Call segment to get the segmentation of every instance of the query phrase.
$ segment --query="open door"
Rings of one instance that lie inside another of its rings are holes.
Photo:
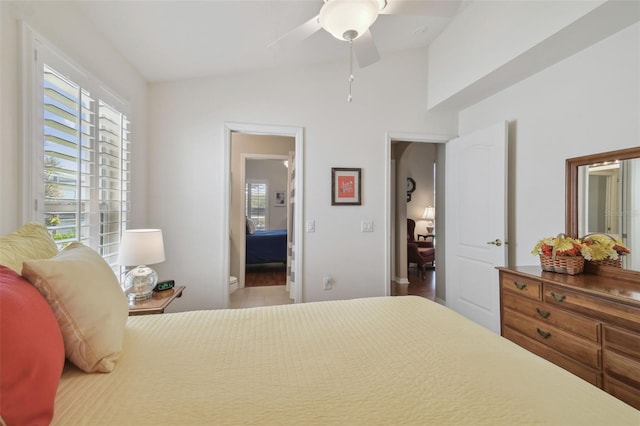
[[[497,266],[505,266],[507,259],[506,243],[507,239],[507,178],[507,123],[503,122],[483,130],[452,140],[447,144],[446,159],[446,272],[446,304],[454,310],[497,333],[500,329],[499,288]]]
[[[287,193],[288,199],[288,207],[289,211],[287,215],[287,263],[286,284],[286,288],[289,293],[291,299],[295,299],[297,293],[296,286],[295,259],[296,253],[295,238],[295,221],[295,151],[290,151],[288,161],[288,189]]]

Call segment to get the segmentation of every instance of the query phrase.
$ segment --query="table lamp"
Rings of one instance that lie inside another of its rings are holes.
[[[141,301],[146,300],[152,297],[152,291],[158,280],[158,276],[156,272],[147,265],[159,263],[165,261],[165,256],[162,233],[161,229],[135,229],[133,230],[125,230],[122,236],[119,252],[118,264],[125,266],[136,266],[126,274],[122,287],[128,298],[135,298],[135,301]]]
[[[425,208],[425,209],[422,216],[422,219],[427,220],[427,224],[426,225],[428,234],[432,234],[434,229],[435,212],[435,208],[431,206],[429,206]]]

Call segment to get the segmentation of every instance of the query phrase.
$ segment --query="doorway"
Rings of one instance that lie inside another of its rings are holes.
[[[225,151],[227,160],[224,173],[227,205],[225,223],[230,236],[223,241],[223,251],[226,255],[226,277],[237,277],[244,281],[245,265],[244,250],[246,233],[248,225],[245,214],[246,210],[244,205],[246,201],[245,182],[245,161],[251,157],[275,157],[270,152],[278,141],[288,141],[280,144],[290,147],[286,149],[295,154],[288,163],[286,167],[297,170],[291,177],[290,185],[284,188],[282,184],[275,185],[271,194],[264,194],[267,198],[273,195],[274,203],[268,198],[265,207],[275,204],[285,204],[278,213],[286,212],[288,229],[287,236],[287,249],[288,262],[287,273],[291,276],[289,293],[295,304],[302,301],[302,289],[296,278],[301,276],[302,254],[302,233],[301,229],[302,217],[302,185],[303,133],[302,128],[281,126],[257,125],[242,123],[225,123]],[[245,139],[245,147],[240,150],[235,149],[239,139]],[[226,300],[229,307],[229,295],[227,290]],[[245,151],[244,158],[239,151]],[[279,159],[281,153],[274,155]]]
[[[442,135],[387,134],[387,177],[388,187],[387,191],[389,227],[386,246],[387,252],[387,294],[409,294],[409,286],[416,281],[416,271],[412,269],[410,277],[407,268],[407,217],[416,220],[417,234],[435,234],[438,238],[435,244],[435,264],[432,270],[427,270],[424,281],[412,291],[443,304],[445,292],[444,249],[446,241],[444,233],[444,199],[445,143],[454,136]],[[410,186],[408,178],[417,179],[409,175],[406,158],[403,162],[403,154],[415,150],[415,146],[420,146],[419,152],[427,147],[432,151],[431,160],[426,161],[421,170],[421,174],[432,174],[430,190],[424,186],[430,183],[415,182],[415,188],[411,195],[411,202],[407,193]],[[427,220],[422,218],[426,208],[431,206],[435,208],[435,226],[431,233],[426,231]],[[417,277],[422,282],[422,276]]]

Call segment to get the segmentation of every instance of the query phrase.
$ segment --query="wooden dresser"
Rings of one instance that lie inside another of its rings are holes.
[[[501,334],[510,340],[573,373],[640,410],[640,283],[587,274],[573,276],[542,271],[539,266],[500,268]]]

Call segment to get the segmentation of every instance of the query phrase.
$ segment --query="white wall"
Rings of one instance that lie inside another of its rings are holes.
[[[428,106],[445,105],[462,109],[534,74],[612,34],[638,21],[640,14],[640,3],[636,1],[598,0],[564,1],[501,1],[485,0],[471,2],[445,29],[431,45],[429,52],[429,82]]]
[[[133,212],[133,226],[151,226],[146,220],[146,202],[147,140],[146,136],[147,124],[147,86],[144,80],[78,12],[75,5],[65,2],[15,2],[0,1],[1,22],[0,79],[0,168],[1,172],[0,187],[0,233],[13,232],[23,221],[19,210],[21,194],[20,177],[21,170],[19,110],[20,76],[19,20],[23,20],[72,60],[91,73],[131,104],[132,135],[133,139],[132,154],[134,169],[132,178]]]
[[[168,260],[157,268],[161,276],[169,276],[188,286],[181,303],[187,309],[222,307],[215,289],[227,285],[223,272],[222,239],[225,234],[221,228],[223,208],[224,121],[304,127],[304,220],[315,219],[316,232],[305,234],[301,252],[304,258],[302,282],[304,301],[383,295],[388,284],[384,271],[385,195],[385,133],[390,131],[441,134],[452,134],[456,127],[455,116],[444,112],[430,113],[426,111],[426,51],[418,50],[384,57],[382,61],[364,69],[356,69],[352,103],[347,102],[346,63],[339,63],[279,71],[269,71],[151,85],[149,95],[150,139],[154,143],[149,158],[152,167],[149,181],[150,217],[155,226],[163,228]],[[363,206],[330,206],[330,167],[362,167]],[[360,222],[363,218],[374,222],[374,233],[360,233]],[[322,291],[322,275],[331,275],[335,281],[331,291]]]
[[[459,133],[463,135],[503,120],[510,120],[509,170],[509,251],[511,265],[535,264],[538,260],[529,253],[538,239],[564,232],[565,204],[565,159],[595,153],[638,146],[640,139],[640,24],[635,24],[583,51],[461,112],[459,116]]]
[[[435,206],[434,199],[434,187],[433,164],[435,161],[435,144],[427,143],[412,143],[403,154],[403,158],[406,158],[407,172],[407,176],[413,178],[416,182],[416,189],[412,195],[411,201],[406,203],[407,217],[416,220],[416,234],[426,234],[426,222],[421,217],[424,211],[427,206]]]

